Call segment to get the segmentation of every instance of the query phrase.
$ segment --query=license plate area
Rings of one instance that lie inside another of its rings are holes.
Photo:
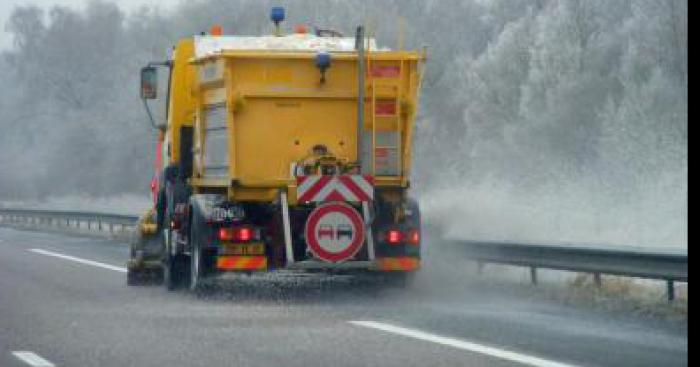
[[[223,255],[245,256],[260,255],[265,255],[265,247],[264,243],[248,243],[244,244],[232,243],[222,243],[219,253]]]

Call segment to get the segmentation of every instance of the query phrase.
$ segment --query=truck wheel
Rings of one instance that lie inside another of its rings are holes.
[[[191,259],[190,257],[191,263],[190,268],[191,274],[190,289],[193,291],[198,291],[202,289],[202,281],[204,277],[203,274],[203,269],[204,265],[202,259],[202,251],[198,248],[192,250]]]
[[[170,254],[166,254],[166,258],[164,266],[163,276],[165,285],[167,290],[171,291],[183,288],[183,287],[187,286],[189,271],[189,263],[187,258],[183,255],[177,255],[173,256]]]
[[[127,286],[137,286],[145,284],[143,271],[135,270],[137,269],[128,268],[127,271]]]
[[[168,229],[163,234],[164,250],[163,259],[163,282],[165,285],[167,290],[171,291],[179,289],[187,286],[189,279],[189,259],[183,254],[172,255],[171,247],[171,243],[170,243],[172,236]]]
[[[203,249],[200,244],[200,240],[196,229],[193,228],[192,233],[192,250],[190,258],[190,289],[193,291],[202,291],[204,279],[211,275],[213,271],[213,266],[212,261],[213,257],[211,253]]]

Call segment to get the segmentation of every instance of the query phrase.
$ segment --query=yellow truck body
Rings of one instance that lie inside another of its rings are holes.
[[[230,200],[251,201],[274,201],[280,188],[288,190],[291,204],[295,203],[295,180],[292,173],[293,165],[307,157],[313,146],[323,143],[333,155],[347,162],[363,161],[363,172],[375,177],[377,187],[401,189],[408,187],[411,164],[411,148],[424,53],[403,51],[368,51],[366,55],[364,138],[371,151],[358,154],[357,131],[358,73],[358,54],[349,52],[332,53],[332,64],[327,73],[325,84],[319,81],[319,72],[313,62],[317,52],[244,50],[226,51],[213,55],[195,57],[193,39],[180,42],[176,50],[174,72],[171,122],[168,126],[168,141],[172,147],[178,147],[180,126],[193,124],[195,130],[193,187],[202,192],[225,190]],[[179,161],[179,152],[171,147],[170,163]]]

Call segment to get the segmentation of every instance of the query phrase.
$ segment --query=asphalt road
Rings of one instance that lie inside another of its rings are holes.
[[[425,268],[414,287],[403,291],[375,285],[368,279],[336,276],[283,274],[222,279],[202,293],[168,292],[160,287],[126,287],[123,267],[128,253],[125,245],[102,240],[0,228],[0,366],[403,366],[527,366],[550,367],[585,366],[688,366],[687,326],[563,305],[528,291],[528,287],[500,287],[467,278],[456,270],[453,277],[443,263],[425,261]]]

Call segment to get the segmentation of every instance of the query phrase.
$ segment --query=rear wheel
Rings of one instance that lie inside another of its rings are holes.
[[[171,232],[165,229],[163,237],[165,244],[165,250],[163,262],[163,272],[164,284],[168,290],[176,290],[187,286],[189,279],[189,262],[187,257],[181,254],[173,255],[171,247]]]
[[[147,268],[143,269],[129,268],[127,270],[127,286],[160,285],[163,281],[164,274],[162,269],[156,268]]]
[[[188,285],[189,277],[189,265],[187,257],[183,255],[177,255],[173,256],[168,253],[164,266],[164,283],[167,289],[171,291],[183,288]]]
[[[191,257],[190,256],[191,263],[190,267],[191,275],[190,289],[194,291],[201,290],[202,286],[203,274],[202,254],[199,248],[193,249]]]
[[[204,280],[213,273],[213,254],[202,248],[200,239],[196,227],[193,227],[191,236],[192,242],[192,250],[190,258],[190,289],[194,291],[198,291],[202,289],[204,285]]]
[[[130,286],[137,286],[146,284],[145,280],[145,276],[144,271],[131,268],[127,268],[127,285]]]

